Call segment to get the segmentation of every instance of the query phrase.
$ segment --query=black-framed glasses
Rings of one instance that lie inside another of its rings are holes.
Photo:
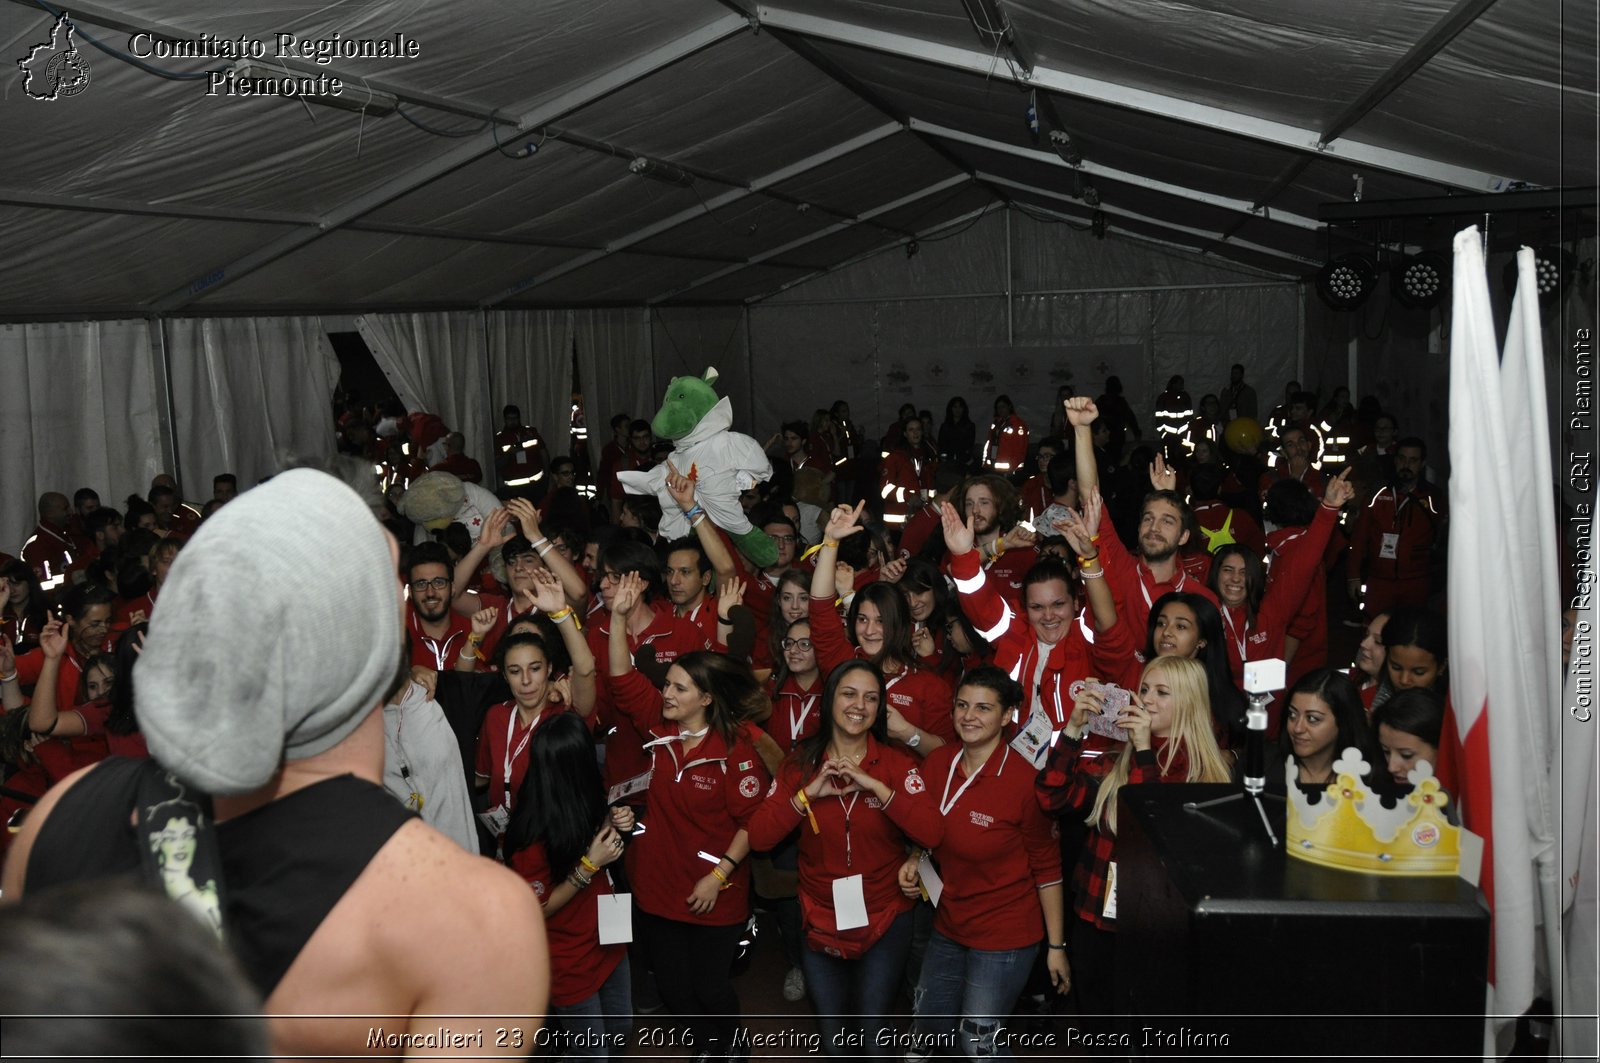
[[[791,534],[789,535],[772,535],[768,536],[776,543],[781,544],[794,544],[798,542],[797,536]]]
[[[811,651],[813,647],[812,639],[806,638],[799,639],[786,637],[780,641],[781,648],[785,651],[798,648],[802,651]]]
[[[413,592],[419,594],[429,589],[438,590],[444,590],[450,587],[452,580],[448,577],[442,576],[429,579],[416,579],[411,581],[409,585]]]

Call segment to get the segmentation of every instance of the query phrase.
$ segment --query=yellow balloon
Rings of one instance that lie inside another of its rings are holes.
[[[1263,431],[1260,425],[1255,419],[1248,417],[1239,417],[1228,423],[1224,431],[1224,439],[1230,449],[1239,454],[1255,454],[1263,439]]]

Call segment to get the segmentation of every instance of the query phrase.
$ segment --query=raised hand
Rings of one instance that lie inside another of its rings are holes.
[[[1352,469],[1349,465],[1336,477],[1329,481],[1325,489],[1323,503],[1331,508],[1341,509],[1353,499],[1355,494],[1355,489],[1349,479]]]
[[[882,582],[897,583],[903,576],[909,563],[905,559],[897,556],[881,567],[879,577]]]
[[[625,617],[641,599],[645,584],[638,572],[628,572],[619,577],[617,586],[612,596],[611,611],[614,617]]]
[[[718,589],[718,618],[728,616],[731,608],[742,605],[747,588],[746,582],[736,576],[723,582]]]
[[[567,606],[566,600],[560,579],[547,568],[541,567],[533,570],[531,590],[534,604],[538,609],[547,613],[557,612]]]
[[[1167,464],[1162,454],[1158,452],[1153,463],[1149,467],[1149,477],[1153,489],[1159,491],[1176,491],[1177,477],[1176,470]]]
[[[1088,427],[1098,418],[1099,412],[1093,400],[1086,396],[1075,396],[1064,400],[1064,408],[1067,419],[1074,427]]]
[[[854,591],[856,571],[855,567],[844,561],[836,561],[835,566],[835,585],[836,593],[841,596],[846,596]]]
[[[665,485],[669,493],[683,512],[687,513],[695,506],[695,482],[678,470],[669,458],[666,464],[667,470]]]
[[[60,660],[65,653],[69,642],[65,625],[62,621],[52,618],[45,625],[41,632],[38,645],[47,659]]]
[[[1002,539],[1002,546],[1007,550],[1024,547],[1031,547],[1037,542],[1038,534],[1018,524],[1006,532]]]
[[[480,542],[485,543],[492,547],[501,545],[515,536],[516,530],[510,526],[511,514],[506,508],[496,507],[487,515],[480,537]]]
[[[865,505],[865,499],[853,507],[846,504],[837,505],[830,515],[824,530],[824,541],[838,541],[864,530],[864,526],[859,521]]]
[[[471,614],[471,633],[480,641],[493,627],[499,615],[498,607],[488,606]]]
[[[970,514],[964,522],[952,504],[948,502],[941,503],[940,512],[945,542],[950,554],[955,555],[966,553],[974,548],[976,537]]]
[[[507,502],[506,508],[519,525],[522,533],[531,543],[541,538],[538,510],[531,502],[523,498],[513,498]]]
[[[912,645],[914,650],[919,657],[925,658],[933,656],[937,650],[937,646],[932,634],[925,623],[916,623],[913,628],[912,637]]]

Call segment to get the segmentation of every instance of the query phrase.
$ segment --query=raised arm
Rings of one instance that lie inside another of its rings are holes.
[[[490,554],[513,536],[513,531],[509,528],[510,515],[506,509],[497,507],[488,514],[477,541],[455,566],[451,592],[451,601],[456,610],[470,615],[473,610],[461,606],[478,604],[476,598],[469,598],[465,604],[460,601],[471,586],[476,575]]]
[[[580,611],[586,607],[589,599],[589,590],[582,575],[541,532],[537,510],[530,501],[522,498],[514,498],[507,503],[507,509],[520,525],[523,534],[535,548],[544,564],[558,577],[568,604]]]
[[[719,586],[737,574],[735,559],[707,513],[695,504],[695,482],[679,471],[669,459],[666,464],[667,470],[665,486],[691,525],[716,575]]]
[[[1343,506],[1354,497],[1354,489],[1349,482],[1350,468],[1346,467],[1338,476],[1329,481],[1316,514],[1306,533],[1288,545],[1274,564],[1274,579],[1264,595],[1256,621],[1256,630],[1273,630],[1287,627],[1298,611],[1313,580]]]
[[[81,715],[74,712],[59,713],[57,703],[57,687],[62,658],[66,650],[68,641],[64,625],[60,620],[50,619],[41,632],[39,643],[43,659],[32,702],[29,707],[27,722],[30,730],[37,734],[70,737],[86,734],[86,725]]]
[[[1100,416],[1094,401],[1086,396],[1074,396],[1063,401],[1067,419],[1073,428],[1076,473],[1080,496],[1098,485],[1098,467],[1094,457],[1093,447],[1092,424]]]
[[[586,719],[591,716],[595,708],[597,691],[597,669],[593,652],[583,635],[576,612],[567,604],[561,583],[554,573],[540,569],[534,573],[535,604],[555,623],[571,662],[570,678],[572,695],[569,703],[577,714]],[[624,643],[627,634],[624,626]]]
[[[0,707],[8,712],[23,706],[23,700],[13,647],[8,638],[0,635]]]
[[[1069,511],[1065,519],[1056,524],[1080,559],[1080,571],[1084,581],[1090,609],[1094,616],[1096,631],[1109,632],[1113,630],[1118,620],[1114,597],[1099,561],[1099,529],[1103,512],[1103,504],[1098,487],[1092,487],[1083,500],[1082,514]]]
[[[812,579],[809,611],[812,624],[812,637],[820,669],[824,675],[852,656],[853,651],[834,603],[836,588],[836,568],[839,540],[862,530],[858,520],[865,502],[855,506],[841,505],[835,507],[825,528]]]

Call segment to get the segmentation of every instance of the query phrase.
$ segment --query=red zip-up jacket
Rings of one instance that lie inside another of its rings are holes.
[[[1203,581],[1187,571],[1183,563],[1182,554],[1178,555],[1173,578],[1164,582],[1157,581],[1142,558],[1133,557],[1113,530],[1104,525],[1098,541],[1102,566],[1106,572],[1106,579],[1113,593],[1119,624],[1126,624],[1141,644],[1147,631],[1152,604],[1166,593],[1178,591],[1196,593],[1216,604],[1217,599]]]
[[[868,736],[868,751],[860,765],[869,775],[889,786],[893,792],[887,807],[867,792],[818,799],[810,805],[819,830],[814,833],[806,816],[795,806],[794,795],[815,775],[794,757],[787,758],[770,793],[747,825],[753,849],[771,849],[799,827],[799,900],[810,947],[847,959],[857,958],[881,938],[895,918],[912,907],[913,902],[899,891],[897,875],[906,854],[906,840],[931,848],[942,839],[943,823],[915,757],[891,745],[881,745]],[[833,898],[833,880],[861,874],[869,925],[845,931],[838,930]]]
[[[948,743],[956,741],[951,711],[953,692],[947,682],[936,673],[922,669],[914,662],[907,662],[906,668],[898,674],[886,675],[885,698],[905,719],[923,731],[938,735]],[[848,660],[866,658],[845,636],[844,623],[831,599],[811,597],[810,602],[811,635],[821,674],[825,676]]]
[[[741,731],[730,744],[713,728],[686,754],[680,741],[669,741],[646,750],[652,774],[648,792],[648,822],[627,852],[629,876],[639,908],[659,917],[685,923],[722,926],[744,922],[749,917],[751,880],[748,861],[742,861],[728,878],[732,881],[709,913],[697,914],[686,903],[699,880],[710,874],[713,863],[726,853],[739,830],[745,828],[769,787],[769,776],[753,746]],[[611,680],[616,707],[652,739],[678,737],[678,727],[661,721],[661,693],[637,669]]]
[[[1031,689],[1041,645],[1030,626],[998,592],[979,564],[979,551],[973,550],[952,557],[951,568],[964,611],[982,638],[994,646],[994,662],[1024,687],[1024,711],[1030,708],[1036,692],[1056,731],[1064,727],[1074,705],[1068,688],[1075,680],[1089,676],[1116,677],[1123,675],[1136,647],[1128,626],[1120,616],[1111,630],[1095,634],[1084,612],[1068,627],[1066,636],[1050,648],[1037,692]]]
[[[1317,513],[1303,535],[1284,536],[1281,540],[1282,546],[1273,564],[1269,581],[1254,622],[1249,622],[1244,606],[1221,607],[1230,667],[1234,682],[1242,688],[1244,662],[1282,657],[1290,623],[1300,612],[1302,604],[1310,595],[1317,573],[1322,570],[1322,557],[1328,538],[1337,524],[1338,510],[1320,504]],[[1303,529],[1285,529],[1291,533]],[[1271,730],[1276,731],[1275,719]]]
[[[1029,761],[1002,741],[970,782],[961,767],[962,746],[955,742],[932,752],[921,770],[944,818],[943,838],[933,851],[943,883],[943,893],[935,914],[934,928],[963,947],[986,950],[1007,950],[1034,945],[1044,938],[1046,930],[1038,890],[1063,881],[1057,832],[1033,794],[1035,770]]]
[[[1364,574],[1375,580],[1425,579],[1429,574],[1431,551],[1444,515],[1443,500],[1430,485],[1420,484],[1418,489],[1402,496],[1393,487],[1384,487],[1376,493],[1359,515],[1352,535],[1348,568],[1352,575],[1363,574],[1363,570],[1370,562],[1370,568]],[[1392,558],[1383,557],[1382,545],[1385,532],[1397,536]]]

